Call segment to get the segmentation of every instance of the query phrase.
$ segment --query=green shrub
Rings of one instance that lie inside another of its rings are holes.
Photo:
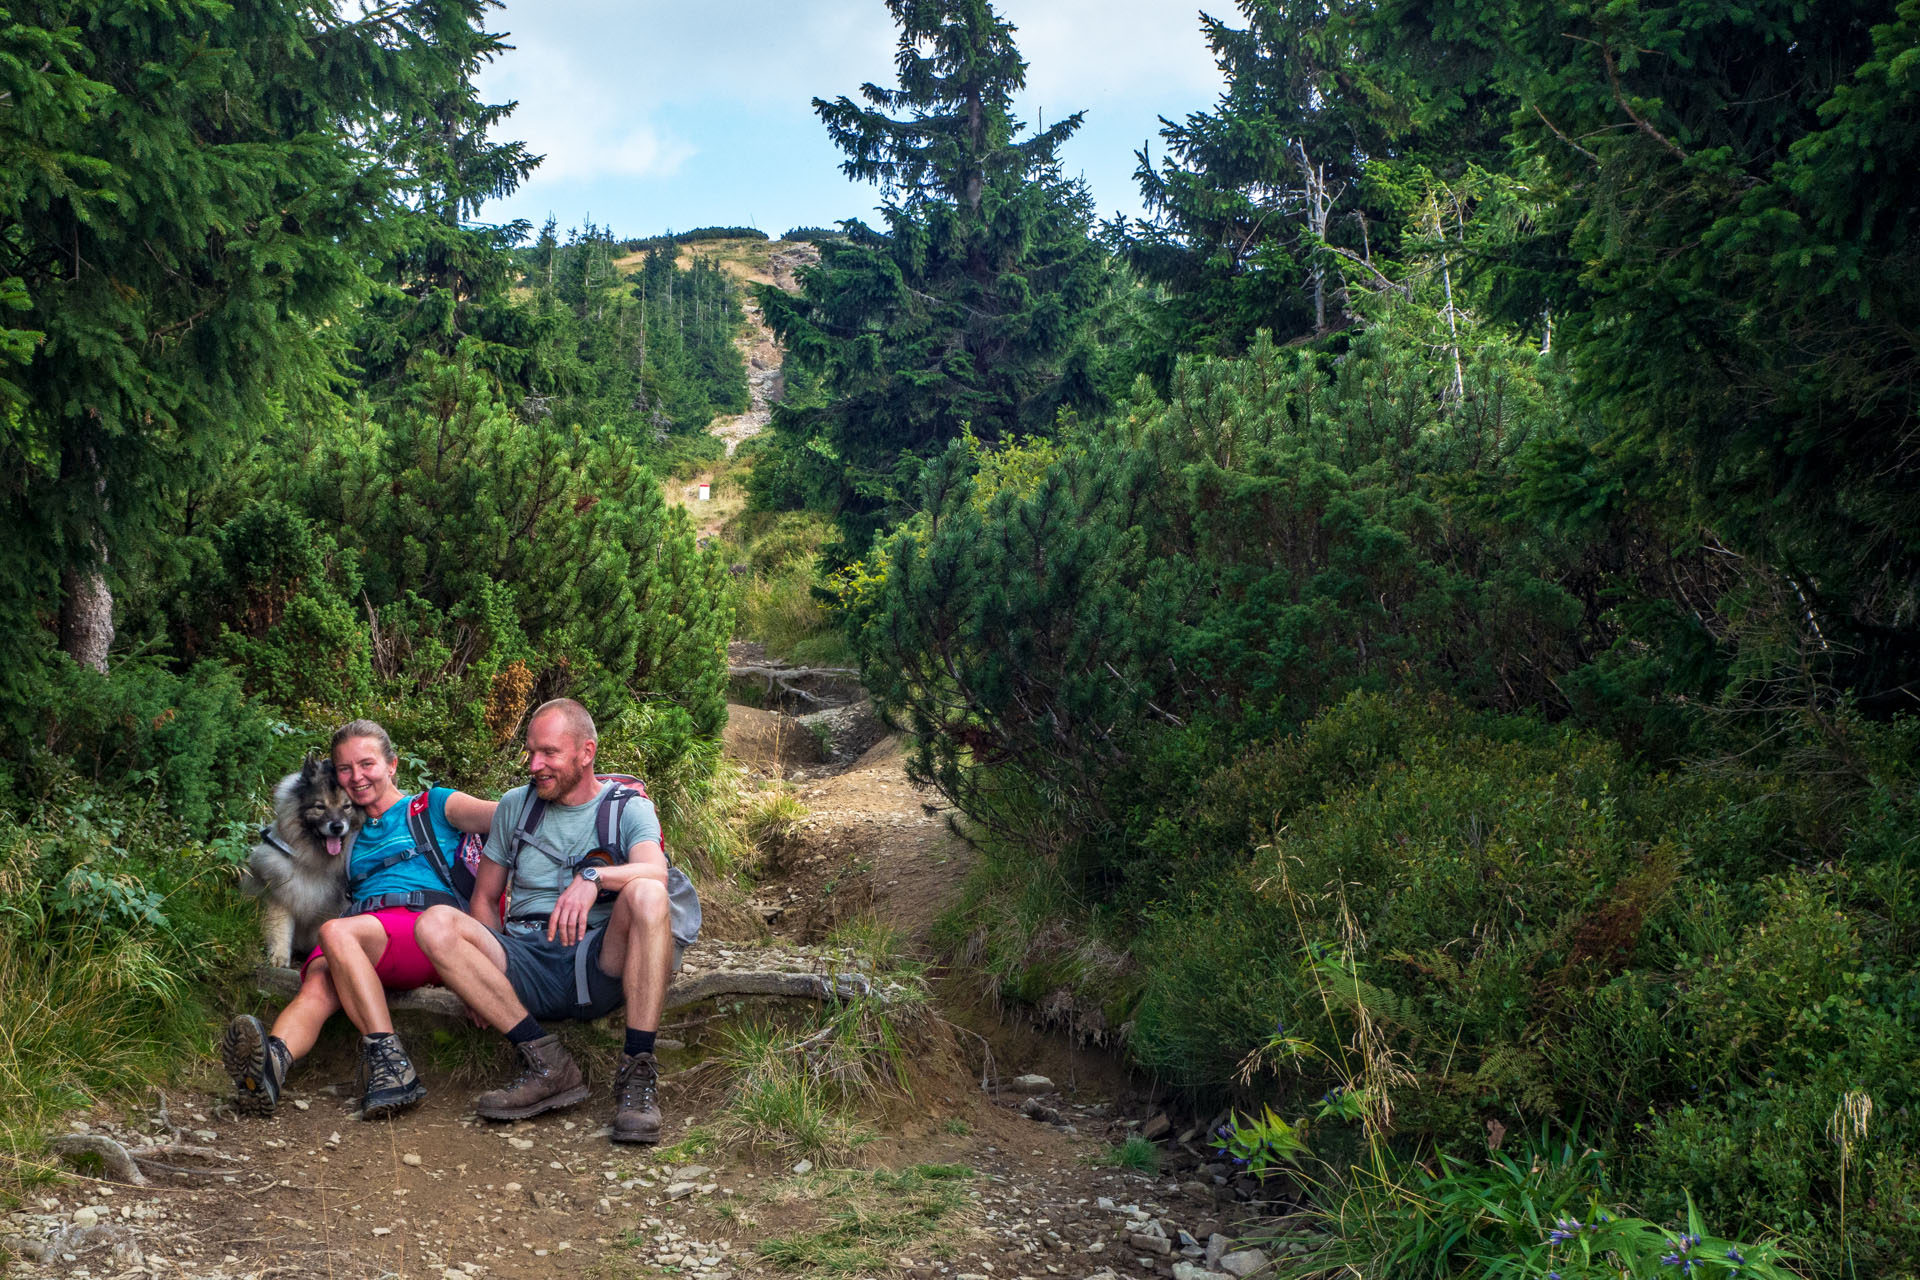
[[[157,796],[188,829],[203,833],[213,829],[233,799],[258,794],[297,761],[299,752],[288,728],[245,697],[238,675],[221,663],[203,660],[179,676],[153,660],[129,659],[103,675],[64,660],[51,665],[44,697],[42,730],[36,753],[22,763],[16,786],[41,805],[69,777],[104,789],[104,799],[140,789]]]
[[[44,795],[27,822],[0,816],[0,1073],[0,1140],[24,1169],[38,1153],[37,1128],[59,1112],[116,1089],[145,1089],[209,1049],[215,1011],[208,1000],[223,976],[257,949],[257,915],[232,889],[232,873],[250,846],[250,827],[239,821],[217,841],[201,842],[157,800],[136,790],[105,792],[70,776]]]

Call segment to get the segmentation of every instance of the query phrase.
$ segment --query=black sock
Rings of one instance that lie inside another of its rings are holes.
[[[396,1033],[389,1031],[378,1033],[364,1033],[362,1038],[364,1044],[375,1044],[392,1039]]]
[[[654,1030],[641,1030],[630,1027],[626,1029],[625,1044],[625,1053],[629,1056],[645,1053],[653,1053],[658,1033]]]
[[[506,1033],[510,1044],[520,1045],[542,1038],[547,1034],[539,1023],[530,1015],[523,1019]]]

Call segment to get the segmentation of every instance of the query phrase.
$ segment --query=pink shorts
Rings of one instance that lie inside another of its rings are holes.
[[[420,913],[405,907],[395,907],[369,913],[371,918],[380,922],[387,936],[387,945],[374,969],[385,988],[392,990],[411,990],[422,986],[440,984],[440,979],[431,961],[418,946],[414,929]],[[302,966],[303,978],[307,967],[323,954],[324,948],[317,946]]]

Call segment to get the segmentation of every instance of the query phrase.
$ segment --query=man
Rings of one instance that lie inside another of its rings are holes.
[[[587,710],[569,698],[541,705],[526,730],[530,785],[507,792],[496,810],[468,913],[436,906],[420,917],[416,936],[442,979],[477,1016],[508,1036],[525,1062],[513,1083],[475,1099],[477,1114],[496,1121],[521,1119],[585,1100],[589,1093],[581,1069],[539,1019],[595,1019],[624,1004],[627,1031],[611,1134],[614,1142],[654,1143],[660,1133],[655,1042],[669,979],[684,946],[674,937],[667,862],[654,805],[634,795],[619,809],[617,839],[626,861],[608,860],[601,845],[611,820],[602,796],[619,783],[600,783],[593,770],[598,734]],[[498,919],[500,896],[511,887],[507,921]]]

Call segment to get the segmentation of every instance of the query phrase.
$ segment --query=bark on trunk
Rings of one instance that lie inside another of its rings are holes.
[[[60,648],[76,662],[104,674],[108,669],[108,655],[114,635],[112,616],[113,598],[105,576],[108,554],[106,544],[97,523],[89,531],[88,543],[91,556],[83,563],[68,566],[62,573],[62,598],[58,623]],[[95,445],[75,443],[62,452],[62,479],[86,484],[90,479],[94,496],[103,509],[106,502],[106,480]]]
[[[74,661],[104,674],[108,669],[108,654],[115,633],[112,618],[113,599],[105,575],[106,550],[95,541],[97,558],[91,566],[83,569],[70,568],[63,573],[63,597],[59,622],[61,647]]]

